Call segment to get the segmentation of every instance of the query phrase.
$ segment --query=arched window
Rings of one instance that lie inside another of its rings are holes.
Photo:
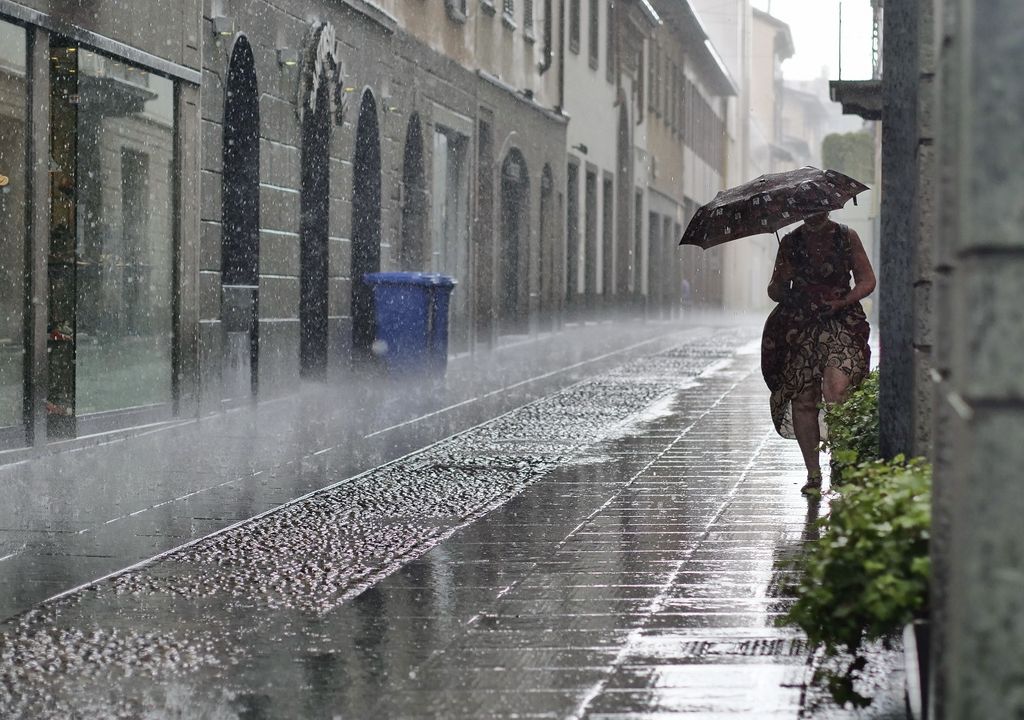
[[[424,152],[421,120],[417,113],[413,113],[409,121],[406,137],[403,164],[402,187],[402,215],[401,238],[398,257],[399,266],[404,270],[425,270],[425,241],[428,198],[425,183]]]
[[[324,76],[317,87],[313,106],[305,109],[302,119],[302,141],[300,219],[300,366],[303,376],[317,378],[324,377],[327,367],[328,327],[328,252],[330,175],[329,171],[330,113],[329,83]]]
[[[550,165],[545,164],[541,174],[540,197],[540,214],[538,286],[537,290],[540,304],[539,313],[543,322],[553,319],[557,304],[558,280],[556,273],[556,251],[559,246],[556,230],[553,174]]]
[[[378,271],[380,267],[381,177],[381,160],[377,104],[372,93],[368,90],[363,93],[358,116],[353,172],[351,282],[352,341],[353,357],[358,360],[369,359],[374,336],[374,310],[372,289],[363,281],[364,274]]]
[[[258,276],[260,206],[259,202],[260,120],[257,83],[252,49],[245,36],[240,36],[235,43],[229,66],[224,107],[222,201],[223,205],[222,282],[226,285],[256,285]]]
[[[501,320],[500,326],[503,332],[522,331],[526,315],[527,282],[529,231],[529,178],[526,163],[519,149],[512,149],[505,158],[501,170],[501,237],[499,263],[499,298],[498,307]]]
[[[235,42],[228,69],[224,109],[222,197],[222,315],[225,327],[223,394],[225,398],[235,399],[256,394],[258,377],[258,315],[260,192],[260,123],[259,98],[254,56],[248,39],[242,34]]]

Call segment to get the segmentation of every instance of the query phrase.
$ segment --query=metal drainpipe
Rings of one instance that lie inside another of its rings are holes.
[[[560,114],[564,114],[565,98],[565,50],[567,29],[566,16],[566,0],[559,0],[559,31],[558,54],[559,75],[558,88],[558,109]]]

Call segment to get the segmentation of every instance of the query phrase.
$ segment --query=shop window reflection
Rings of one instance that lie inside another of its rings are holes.
[[[26,139],[27,88],[26,83],[26,35],[21,27],[0,21],[0,428],[18,427],[22,424],[24,395],[25,259],[26,225],[25,219]]]
[[[51,48],[52,170],[49,335],[50,394],[48,401],[50,436],[68,436],[76,434],[75,418],[94,413],[167,405],[172,399],[173,211],[174,88],[171,81],[98,54],[73,47]]]

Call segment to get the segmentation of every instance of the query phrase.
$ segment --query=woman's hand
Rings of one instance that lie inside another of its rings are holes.
[[[844,298],[838,298],[836,299],[826,300],[821,304],[826,307],[825,314],[826,316],[830,316],[849,305],[848,301]]]

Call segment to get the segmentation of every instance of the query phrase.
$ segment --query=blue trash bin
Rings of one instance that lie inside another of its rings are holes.
[[[372,288],[374,295],[376,330],[374,351],[382,360],[389,376],[401,376],[419,374],[445,374],[447,361],[448,315],[448,301],[450,293],[455,284],[452,279],[442,275],[413,272],[379,272],[364,275],[364,281]]]
[[[448,349],[450,296],[457,282],[451,277],[439,274],[430,275],[432,294],[429,351],[432,369],[439,375],[443,375],[447,369]]]

